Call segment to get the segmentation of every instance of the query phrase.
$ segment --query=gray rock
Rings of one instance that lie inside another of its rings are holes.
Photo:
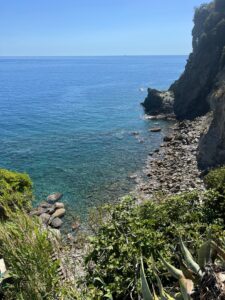
[[[47,213],[48,209],[47,208],[39,207],[34,209],[30,212],[31,217],[32,216],[40,216],[42,214]]]
[[[160,132],[161,130],[161,128],[160,127],[156,127],[154,128],[150,128],[150,132]]]
[[[66,211],[64,208],[60,208],[58,209],[52,214],[52,218],[55,218],[64,216]]]
[[[44,224],[48,224],[49,218],[50,220],[50,215],[46,213],[44,213],[40,215],[40,218]]]
[[[53,214],[55,212],[56,208],[56,207],[52,205],[52,206],[48,208],[47,212],[50,214]]]
[[[62,226],[63,222],[60,218],[57,217],[53,219],[50,224],[53,228],[60,228]]]
[[[64,208],[64,203],[60,202],[56,202],[55,205],[54,205],[56,209],[63,208]]]
[[[51,204],[45,201],[44,201],[40,203],[39,206],[40,207],[47,208],[51,207]]]
[[[173,137],[171,136],[165,136],[163,140],[166,142],[168,142],[172,141]]]
[[[50,194],[47,198],[47,201],[51,202],[55,202],[59,200],[63,197],[63,194],[57,192],[57,193]]]

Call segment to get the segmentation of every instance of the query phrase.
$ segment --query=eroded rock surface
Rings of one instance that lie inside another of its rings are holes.
[[[198,164],[200,168],[205,169],[219,165],[225,164],[225,137],[224,133],[225,127],[224,121],[225,117],[225,44],[225,0],[216,0],[208,4],[204,4],[196,9],[194,17],[194,27],[192,32],[193,38],[193,50],[188,59],[184,72],[178,80],[169,88],[168,93],[174,96],[173,108],[177,119],[182,120],[187,119],[192,120],[197,117],[205,115],[210,111],[212,111],[211,117],[207,118],[204,131],[202,132],[198,149]],[[160,92],[149,88],[148,95],[143,104],[147,113],[152,114],[159,114],[164,113],[163,96],[167,92]]]

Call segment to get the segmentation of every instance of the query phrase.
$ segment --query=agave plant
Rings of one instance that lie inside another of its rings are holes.
[[[156,270],[153,265],[153,272],[156,278],[159,292],[159,296],[156,295],[154,287],[150,289],[146,278],[142,258],[141,261],[141,272],[142,294],[144,300],[155,300],[159,299],[161,300],[182,299],[187,300],[192,299],[197,300],[204,300],[225,299],[225,251],[212,240],[208,241],[201,246],[198,252],[198,263],[194,260],[190,252],[184,244],[181,238],[180,240],[180,250],[181,248],[180,264],[181,268],[178,269],[169,263],[159,254],[160,260],[172,276],[179,281],[180,289],[180,293],[175,296],[171,296],[165,292]]]

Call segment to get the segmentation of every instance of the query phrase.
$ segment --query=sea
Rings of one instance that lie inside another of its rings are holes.
[[[29,174],[33,182],[34,194],[34,205],[36,205],[50,194],[54,192],[61,192],[69,214],[86,217],[91,208],[116,200],[134,189],[135,183],[132,175],[142,170],[149,153],[157,148],[161,144],[164,131],[168,126],[168,122],[150,120],[145,117],[143,108],[140,104],[147,95],[147,88],[167,89],[183,72],[187,56],[113,56],[111,57],[0,57],[0,168],[5,168]],[[152,133],[148,130],[152,127],[162,127],[162,132]]]

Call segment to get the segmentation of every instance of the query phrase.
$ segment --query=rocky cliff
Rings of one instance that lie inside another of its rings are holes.
[[[188,119],[191,120],[198,116],[204,115],[210,111],[212,112],[205,127],[205,130],[201,137],[198,152],[198,159],[200,168],[205,168],[225,163],[225,69],[225,0],[216,0],[208,4],[204,4],[196,9],[194,17],[194,27],[192,32],[193,38],[193,51],[190,55],[185,68],[185,71],[177,81],[170,86],[169,91],[174,96],[173,105],[174,112],[178,120]],[[147,113],[152,113],[152,107],[155,101],[150,88],[148,95],[143,104]],[[164,113],[164,99],[162,96],[161,107]],[[157,95],[165,95],[161,91]]]

